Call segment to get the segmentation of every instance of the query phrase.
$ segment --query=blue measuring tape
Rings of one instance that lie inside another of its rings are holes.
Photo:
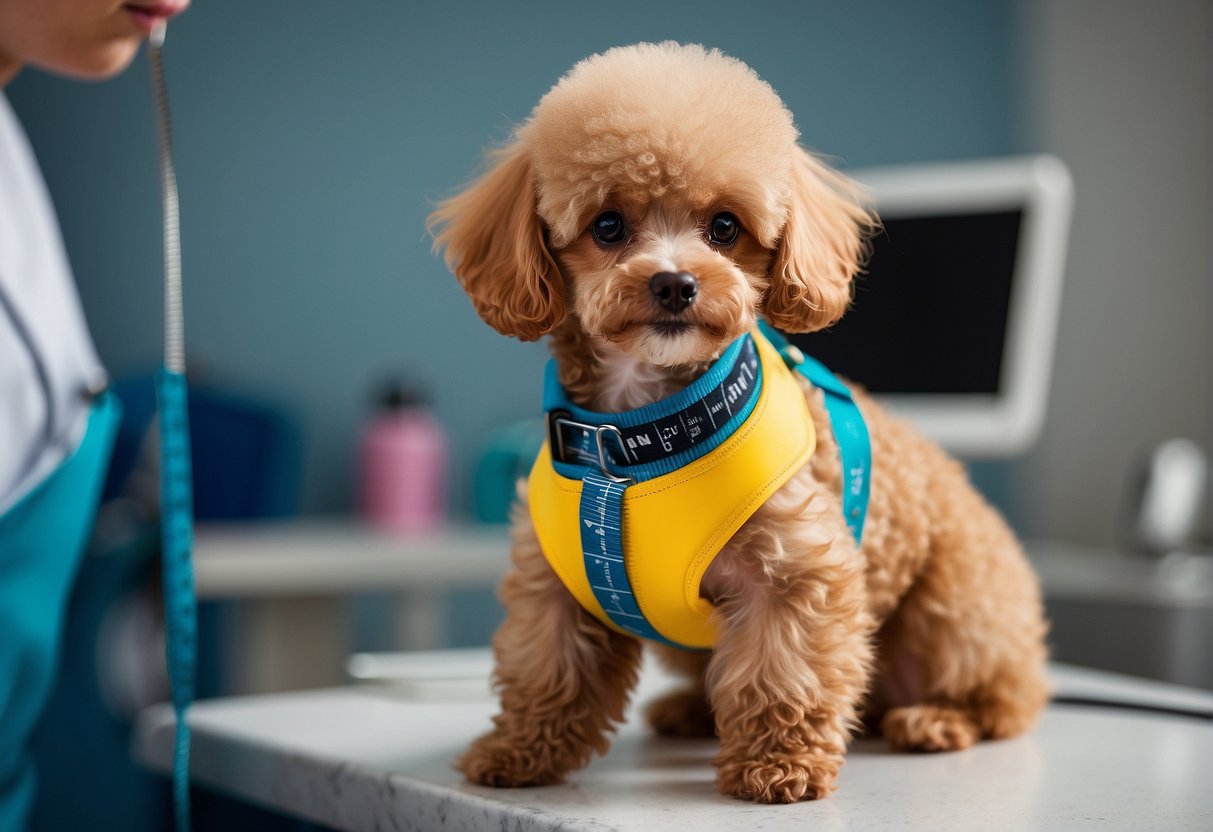
[[[156,382],[159,419],[163,590],[166,632],[166,653],[176,724],[172,778],[176,829],[185,832],[190,830],[189,787],[190,731],[187,715],[195,694],[195,673],[197,649],[196,598],[192,565],[193,531],[192,473],[188,419],[188,399],[185,372],[183,304],[181,270],[178,190],[172,159],[171,125],[160,49],[164,36],[163,26],[150,39],[149,60],[157,116],[163,198],[165,267],[165,360]]]
[[[187,716],[195,694],[195,666],[197,633],[195,588],[192,566],[193,528],[192,483],[186,380],[182,374],[162,368],[157,377],[157,397],[159,412],[161,521],[162,529],[162,580],[167,636],[167,657],[176,727],[173,767],[173,790],[177,829],[189,831],[189,779],[190,733]]]

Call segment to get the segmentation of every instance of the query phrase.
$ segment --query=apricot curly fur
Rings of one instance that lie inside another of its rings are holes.
[[[456,764],[469,780],[485,785],[508,787],[547,785],[561,782],[567,773],[587,764],[593,753],[605,753],[609,746],[609,732],[621,721],[637,675],[641,647],[635,640],[603,627],[579,606],[548,567],[521,504],[515,512],[512,557],[514,569],[507,575],[499,594],[507,616],[493,639],[495,659],[494,684],[501,701],[502,713],[494,718],[494,730],[477,740]]]
[[[797,128],[773,90],[743,64],[704,47],[663,43],[614,49],[580,63],[545,97],[482,179],[440,206],[432,218],[437,243],[486,322],[525,340],[548,332],[561,381],[575,403],[609,412],[642,406],[683,388],[762,314],[791,332],[820,329],[845,313],[868,235],[877,224],[858,187],[796,144]],[[742,799],[779,804],[824,797],[834,789],[850,738],[863,722],[901,750],[947,751],[1028,731],[1047,701],[1045,624],[1037,581],[1009,527],[968,483],[962,466],[856,389],[872,440],[871,494],[862,546],[857,547],[841,516],[841,464],[821,391],[803,387],[819,442],[813,457],[738,530],[709,566],[700,591],[713,604],[718,644],[704,655],[657,648],[662,661],[687,678],[689,685],[649,705],[648,721],[660,734],[719,737],[717,788]],[[640,645],[584,613],[548,566],[531,525],[523,483],[513,522],[513,568],[500,590],[507,617],[493,641],[501,712],[457,764],[472,782],[505,787],[556,783],[606,749],[636,681]],[[673,333],[647,282],[657,270],[691,271],[700,290]],[[604,209],[621,213],[629,233],[624,245],[601,245],[591,235],[591,219]],[[737,216],[742,233],[726,247],[707,238],[709,220],[722,210]]]

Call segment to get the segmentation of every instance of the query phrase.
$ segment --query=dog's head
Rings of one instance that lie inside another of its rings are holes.
[[[461,193],[442,203],[431,217],[436,242],[482,317],[500,332],[530,341],[544,335],[570,313],[596,342],[649,363],[671,366],[709,360],[762,316],[785,331],[806,332],[826,327],[843,315],[851,298],[851,279],[862,263],[865,231],[874,222],[855,185],[799,147],[792,117],[773,90],[744,64],[717,51],[666,42],[617,48],[579,62],[540,102],[509,145],[492,153],[490,170]]]

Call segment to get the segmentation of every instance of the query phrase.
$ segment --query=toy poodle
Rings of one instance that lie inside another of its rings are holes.
[[[760,318],[786,333],[825,329],[844,315],[877,222],[859,187],[800,146],[793,117],[772,88],[743,63],[714,50],[668,42],[611,49],[579,63],[549,91],[480,178],[440,205],[429,220],[438,247],[484,321],[505,335],[529,341],[550,335],[555,386],[578,413],[642,412],[690,389],[740,343],[769,345],[756,328]],[[1037,581],[1008,525],[969,484],[962,466],[856,388],[853,394],[870,438],[870,492],[860,544],[843,514],[846,470],[824,390],[774,361],[761,369],[766,387],[794,381],[810,449],[745,511],[699,566],[688,604],[702,604],[711,642],[690,649],[658,631],[652,647],[688,684],[648,706],[647,719],[660,735],[719,737],[716,786],[724,794],[769,804],[821,798],[833,791],[850,739],[863,726],[883,734],[895,749],[918,751],[963,750],[983,738],[1012,737],[1030,728],[1047,700],[1045,624]],[[501,713],[457,763],[470,782],[507,788],[557,783],[606,749],[637,679],[642,641],[578,589],[591,584],[550,541],[577,535],[576,495],[560,536],[542,537],[532,502],[537,475],[574,494],[583,483],[549,474],[557,451],[548,443],[514,510],[511,570],[499,591],[507,616],[493,640]],[[622,514],[627,565],[611,597],[647,568],[640,558],[676,547],[694,509],[657,524],[660,545],[641,546],[639,513]],[[603,475],[626,487],[628,454],[592,427]]]

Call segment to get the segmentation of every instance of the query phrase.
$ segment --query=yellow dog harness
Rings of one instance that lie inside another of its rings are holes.
[[[793,367],[825,389],[832,422],[843,452],[844,469],[854,472],[844,484],[844,509],[858,539],[866,506],[868,457],[866,429],[845,385],[766,326],[736,340],[707,372],[679,394],[637,410],[611,414],[590,412],[571,404],[557,380],[554,364],[549,364],[544,392],[550,438],[537,456],[529,478],[530,511],[545,558],[576,600],[604,624],[622,632],[688,648],[711,648],[716,640],[711,604],[700,596],[700,583],[714,557],[745,521],[811,457],[816,437],[802,390],[789,367]],[[848,433],[862,432],[863,460],[847,459],[847,443],[838,428],[845,421]],[[849,408],[846,420],[832,411],[831,398]],[[852,491],[863,500],[858,512],[845,499]]]

